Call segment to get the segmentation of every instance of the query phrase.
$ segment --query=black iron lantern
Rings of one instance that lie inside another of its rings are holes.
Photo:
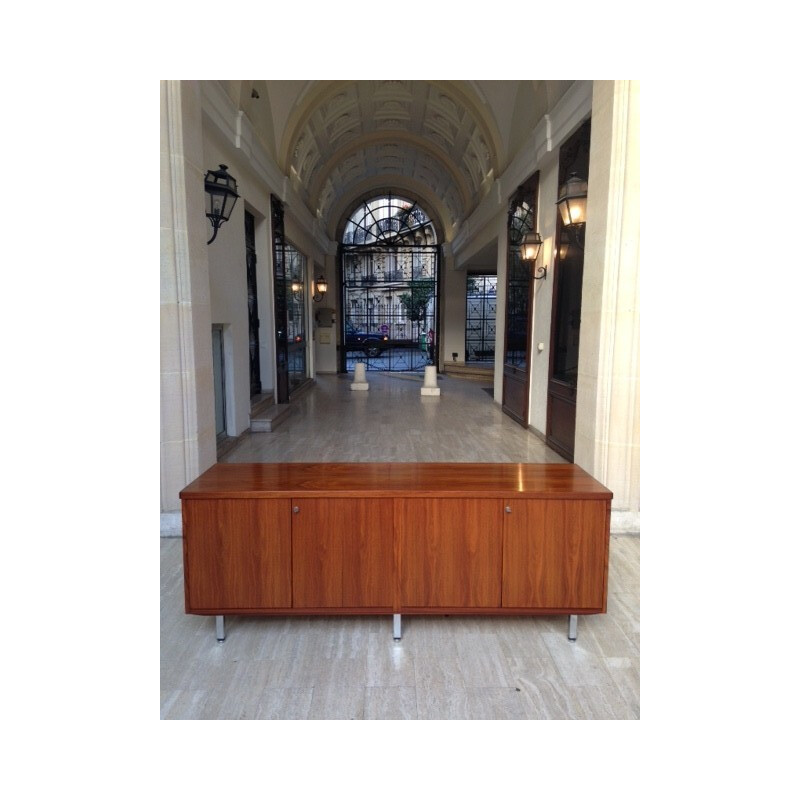
[[[213,229],[213,234],[207,244],[211,244],[214,240],[220,227],[224,222],[229,220],[238,197],[236,180],[228,173],[226,165],[220,164],[219,170],[214,171],[210,170],[206,173],[205,180],[206,204],[206,215],[211,222]]]
[[[560,189],[557,204],[560,210],[563,224],[567,226],[582,225],[586,223],[586,212],[588,189],[588,182],[578,177],[576,173],[572,173],[570,177]]]
[[[312,295],[312,299],[316,302],[320,302],[324,297],[328,289],[328,285],[323,275],[320,275],[316,281],[314,286],[315,290],[314,294]]]
[[[534,266],[542,245],[542,240],[541,235],[537,232],[528,232],[523,237],[521,245],[521,257],[523,261],[530,262],[531,266]],[[533,276],[534,280],[538,280],[546,278],[547,269],[545,265],[535,271],[540,274]]]
[[[528,232],[523,237],[521,245],[521,258],[525,261],[535,261],[538,256],[542,243],[541,235],[537,232]]]

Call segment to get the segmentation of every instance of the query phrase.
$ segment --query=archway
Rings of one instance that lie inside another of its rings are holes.
[[[354,371],[356,362],[364,362],[367,370],[403,372],[422,372],[427,364],[438,364],[439,296],[440,249],[433,224],[428,214],[414,201],[391,194],[382,194],[358,205],[345,223],[339,249],[339,260],[342,316],[340,371]]]

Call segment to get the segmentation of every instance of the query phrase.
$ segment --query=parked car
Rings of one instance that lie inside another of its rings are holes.
[[[377,357],[384,350],[389,347],[389,335],[380,333],[372,333],[360,331],[351,324],[352,323],[345,321],[345,346],[347,351],[361,350],[368,357]]]

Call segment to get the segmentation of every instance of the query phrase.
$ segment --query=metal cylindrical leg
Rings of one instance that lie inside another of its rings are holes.
[[[393,614],[393,635],[395,640],[401,640],[401,614]]]
[[[216,637],[218,642],[223,642],[225,639],[225,632],[224,621],[225,619],[223,615],[216,615]]]
[[[569,615],[569,619],[568,638],[571,641],[575,641],[577,638],[577,633],[578,615]]]

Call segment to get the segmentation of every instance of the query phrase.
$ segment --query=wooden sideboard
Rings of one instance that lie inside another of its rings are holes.
[[[226,463],[213,466],[182,491],[185,603],[186,613],[217,616],[217,639],[224,640],[224,616],[236,614],[280,615],[393,614],[395,639],[401,636],[401,614],[569,615],[569,639],[576,638],[577,615],[606,612],[611,492],[574,464],[456,463]]]

